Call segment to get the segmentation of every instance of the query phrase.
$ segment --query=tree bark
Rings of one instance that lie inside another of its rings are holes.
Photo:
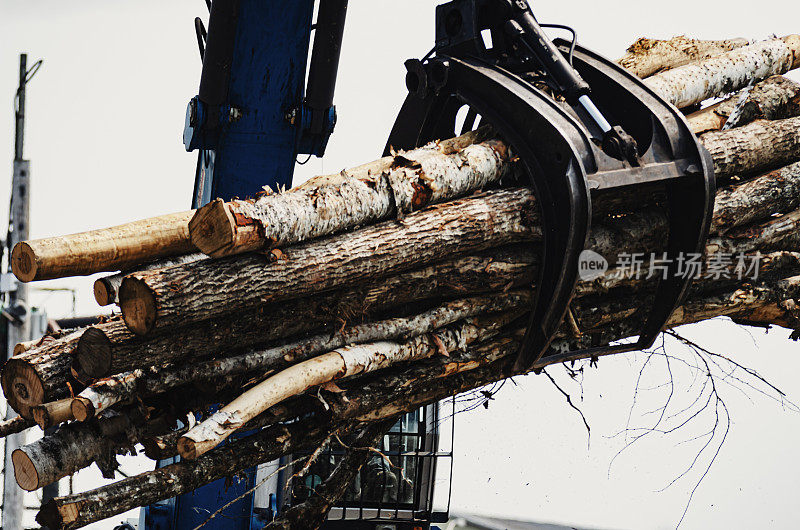
[[[40,345],[20,355],[13,357],[6,362],[2,370],[2,388],[9,405],[23,417],[33,419],[31,407],[67,397],[70,393],[70,383],[69,368],[71,361],[71,354],[82,334],[82,330],[75,330],[63,336],[47,336],[40,340]]]
[[[97,279],[94,284],[93,289],[95,299],[100,306],[105,306],[118,303],[118,291],[124,277],[132,271],[120,272]],[[135,270],[149,270],[180,265],[207,258],[203,253],[193,253],[177,257],[148,263]]]
[[[800,163],[794,163],[738,185],[719,190],[717,194],[711,228],[712,233],[723,234],[736,228],[767,218],[776,213],[785,213],[800,207]]]
[[[741,126],[759,119],[773,120],[794,117],[800,115],[800,85],[783,76],[772,76],[754,86],[742,105],[736,125]],[[710,131],[721,130],[728,120],[731,114],[739,104],[740,94],[735,94],[720,102],[688,115],[687,120],[693,132],[698,135]]]
[[[20,242],[13,249],[11,258],[12,270],[19,280],[25,282],[91,274],[99,272],[130,269],[148,261],[191,253],[196,251],[189,238],[188,223],[194,212],[190,211],[156,217],[108,228],[64,236]]]
[[[0,438],[4,438],[9,435],[21,432],[35,425],[34,421],[17,415],[15,418],[8,420],[0,421]]]
[[[513,166],[508,164],[509,154],[505,144],[495,140],[470,145],[454,153],[442,152],[439,143],[395,155],[389,170],[374,174],[351,176],[333,184],[325,184],[313,187],[305,186],[283,193],[266,195],[254,200],[214,201],[198,210],[190,223],[192,242],[203,252],[214,257],[218,257],[258,250],[265,247],[285,246],[331,234],[360,225],[371,224],[436,203],[454,199],[499,182]],[[477,140],[490,134],[491,130],[484,128],[480,134],[468,133]]]
[[[500,328],[522,314],[524,310],[519,303],[516,312],[503,314],[493,317],[469,318],[459,324],[455,324],[429,334],[421,335],[404,342],[392,342],[386,341],[346,346],[319,356],[293,365],[261,382],[187,432],[178,440],[178,450],[183,458],[194,459],[214,448],[249,421],[277,403],[307,390],[339,379],[383,369],[403,361],[414,361],[431,357],[435,355],[447,355],[457,348],[485,340],[499,332]]]
[[[74,369],[95,379],[142,367],[187,359],[201,359],[221,353],[223,344],[228,354],[323,328],[330,332],[338,330],[348,323],[359,323],[382,311],[408,303],[496,291],[531,283],[534,277],[533,266],[539,252],[530,245],[515,245],[490,250],[470,256],[456,257],[387,278],[374,280],[353,287],[267,305],[253,312],[241,313],[185,326],[149,338],[142,338],[130,332],[121,321],[99,325],[88,329],[77,343]]]
[[[742,38],[723,40],[701,40],[688,38],[684,36],[677,36],[667,40],[640,38],[629,47],[625,56],[617,60],[618,64],[640,78],[645,78],[660,72],[719,55],[725,52],[747,45],[748,41]]]
[[[73,418],[83,421],[97,413],[117,403],[134,400],[138,396],[149,396],[163,393],[173,388],[189,384],[199,384],[222,377],[254,372],[266,375],[275,370],[348,345],[384,340],[397,340],[417,336],[463,319],[483,314],[508,310],[529,305],[530,298],[527,292],[513,292],[456,300],[416,315],[345,327],[333,334],[327,333],[289,342],[265,349],[257,349],[240,355],[188,365],[126,372],[95,382],[79,394],[72,403]]]
[[[702,143],[710,153],[714,161],[715,172],[717,179],[736,176],[743,176],[785,166],[800,160],[800,117],[774,121],[760,120],[732,130],[706,133],[702,138]]]
[[[791,35],[786,37],[755,43],[700,61],[660,73],[648,78],[643,82],[678,108],[683,108],[726,93],[730,93],[745,87],[753,80],[760,81],[772,75],[780,75],[800,66],[800,35]]]
[[[356,231],[287,248],[284,252],[272,250],[281,256],[271,264],[265,256],[253,255],[198,262],[173,268],[132,274],[124,279],[120,292],[120,304],[126,325],[135,333],[142,335],[182,323],[204,320],[230,312],[251,309],[265,303],[291,299],[418,267],[442,257],[480,251],[495,246],[538,239],[537,215],[532,194],[526,189],[510,189],[450,202],[410,214],[400,223],[388,221]]]

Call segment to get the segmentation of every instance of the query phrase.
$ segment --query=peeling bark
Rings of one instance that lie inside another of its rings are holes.
[[[203,252],[214,258],[272,247],[289,245],[342,231],[349,228],[373,223],[422,208],[432,203],[450,200],[499,182],[513,167],[505,144],[496,140],[489,140],[482,143],[470,145],[455,153],[443,153],[437,144],[395,155],[391,167],[379,173],[342,178],[340,182],[312,187],[304,186],[284,193],[267,195],[254,200],[215,201],[198,210],[190,224],[191,241]]]
[[[740,117],[737,122],[738,127],[759,119],[774,120],[800,116],[800,85],[783,76],[772,76],[754,86],[742,105]],[[721,130],[738,104],[740,97],[738,93],[725,100],[688,115],[687,120],[693,133],[698,135],[710,131]]]
[[[629,47],[625,56],[617,60],[618,64],[640,78],[646,78],[656,73],[678,67],[696,61],[709,58],[737,48],[747,45],[748,41],[742,38],[723,40],[701,40],[688,38],[682,35],[666,40],[640,38]]]
[[[760,81],[772,75],[780,75],[800,66],[800,35],[791,35],[786,37],[759,42],[735,49],[717,56],[660,73],[648,78],[644,82],[668,101],[679,108],[689,107],[704,100],[744,88],[753,80]]]
[[[0,422],[0,438],[4,438],[9,435],[21,432],[35,425],[34,421],[20,416],[17,416],[12,419],[3,421]]]

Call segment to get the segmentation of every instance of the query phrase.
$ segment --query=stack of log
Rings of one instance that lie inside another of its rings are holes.
[[[92,327],[62,331],[23,347],[2,369],[2,391],[20,418],[0,426],[2,435],[32,427],[59,428],[13,453],[15,478],[22,489],[35,490],[96,463],[106,477],[114,477],[117,455],[142,450],[153,460],[180,455],[183,461],[85,492],[56,498],[44,507],[36,520],[50,528],[74,528],[195,489],[201,485],[283,455],[316,449],[335,433],[360,433],[360,440],[375,440],[400,413],[520,373],[513,365],[538,275],[540,230],[535,195],[520,184],[520,168],[511,146],[486,127],[307,182],[291,190],[228,202],[217,200],[199,209],[80,234],[20,243],[12,252],[13,271],[22,282],[110,271],[116,274],[97,280],[94,294],[101,305],[118,304],[122,313]],[[745,323],[800,329],[800,86],[781,75],[800,66],[800,36],[757,41],[639,40],[619,62],[689,115],[687,119],[713,157],[719,189],[707,253],[762,255],[759,279],[704,275],[668,324],[674,326],[724,315]],[[611,269],[600,278],[580,284],[557,342],[573,347],[602,344],[632,335],[641,324],[636,295],[652,287],[650,280],[621,276],[612,258]],[[658,196],[596,205],[589,248],[604,256],[661,251],[669,226]],[[313,503],[293,508],[292,516],[311,529],[331,503]],[[533,368],[579,359],[577,355],[552,354]],[[231,434],[258,428],[256,433],[219,446]],[[328,480],[346,481],[355,472],[346,468]],[[721,131],[737,106],[736,127]],[[701,109],[703,101],[727,98]]]

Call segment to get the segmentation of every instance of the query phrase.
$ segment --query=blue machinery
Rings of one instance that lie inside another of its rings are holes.
[[[403,150],[472,130],[485,120],[514,148],[523,171],[517,180],[503,184],[531,186],[538,199],[542,236],[538,286],[516,366],[526,370],[543,358],[558,361],[571,352],[554,350],[550,345],[568,309],[577,282],[578,258],[586,246],[592,219],[592,203],[599,196],[627,191],[630,197],[658,195],[669,213],[670,227],[665,253],[675,269],[679,253],[696,253],[704,247],[714,203],[715,185],[711,158],[691,132],[682,114],[624,69],[577,44],[576,32],[567,26],[538,24],[526,0],[455,0],[436,6],[436,45],[423,59],[406,61],[408,95],[386,144]],[[316,22],[312,23],[315,0],[206,0],[211,12],[208,33],[199,19],[194,20],[203,64],[199,93],[188,105],[184,141],[187,150],[199,150],[193,202],[196,208],[214,199],[255,196],[264,185],[290,187],[297,155],[322,156],[336,120],[333,96],[348,0],[319,0]],[[366,465],[326,522],[326,529],[417,530],[447,515],[433,513],[432,500],[438,438],[438,412],[435,404],[403,417],[384,438],[382,450],[407,480],[401,480],[379,459]],[[151,530],[193,529],[224,504],[234,500],[254,485],[255,469],[250,469],[243,480],[217,481],[189,494],[143,509],[141,529]],[[333,449],[320,456],[301,484],[277,478],[265,506],[254,507],[253,496],[245,496],[203,527],[207,530],[260,528],[285,506],[301,501],[326,475],[341,453]],[[594,343],[583,353],[597,355],[648,348],[686,294],[690,280],[671,270],[652,293],[644,293],[638,304],[645,323],[636,342],[610,346]],[[544,26],[571,31],[572,41],[550,40],[543,31]],[[308,61],[312,28],[315,42]]]
[[[312,26],[315,0],[216,0],[208,2],[210,13],[207,32],[200,18],[194,20],[203,64],[199,92],[188,104],[183,141],[187,151],[199,150],[192,205],[195,209],[215,198],[229,199],[256,195],[265,185],[290,188],[297,155],[322,156],[337,119],[333,97],[348,0],[320,0],[316,21]],[[436,450],[436,406],[430,406],[404,417],[385,438],[386,454],[415,452],[418,457],[413,461],[407,456],[395,457],[413,479],[413,488],[393,480],[386,486],[387,468],[380,462],[366,466],[365,479],[370,472],[381,484],[380,493],[370,493],[368,486],[360,487],[357,496],[351,491],[343,509],[334,510],[340,517],[370,519],[363,506],[391,506],[395,517],[401,508],[411,513],[421,507],[424,513],[412,517],[420,520],[410,525],[398,524],[390,528],[428,528],[433,481],[432,456],[419,458],[420,454],[432,455]],[[142,509],[139,528],[149,530],[189,530],[201,524],[218,508],[244,494],[255,485],[256,467],[230,480],[221,479],[187,494]],[[255,507],[253,495],[247,495],[204,526],[206,530],[245,530],[262,528],[286,502],[281,484],[270,494],[268,506]],[[384,528],[378,523],[346,522],[330,528],[377,528]],[[315,35],[306,85],[306,73],[312,29]],[[323,459],[329,465],[338,457],[334,450]],[[173,459],[159,462],[160,466],[172,463]],[[326,478],[321,472],[316,477]]]

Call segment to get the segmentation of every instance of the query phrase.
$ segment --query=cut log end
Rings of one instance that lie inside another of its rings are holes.
[[[192,243],[204,254],[214,257],[220,257],[228,254],[234,243],[236,236],[236,222],[227,205],[224,201],[218,199],[197,210],[189,223],[189,230]]]
[[[91,327],[82,334],[76,346],[74,366],[75,371],[84,375],[89,378],[96,379],[102,378],[108,376],[111,369],[112,357],[112,346],[111,342],[103,331],[95,327]]]
[[[38,263],[35,252],[28,243],[23,241],[16,244],[12,250],[11,261],[12,271],[18,280],[26,283],[37,279]]]
[[[12,460],[16,482],[23,490],[30,491],[34,491],[39,488],[39,475],[31,458],[21,449],[16,449],[12,454]]]
[[[36,518],[37,523],[47,528],[65,528],[70,524],[74,523],[78,518],[80,514],[80,509],[81,503],[76,502],[60,504],[52,500],[43,506]]]
[[[71,400],[71,414],[78,422],[85,422],[95,416],[95,409],[90,400],[82,397],[77,397]]]
[[[113,286],[104,278],[100,278],[94,282],[93,290],[96,301],[100,306],[107,306],[115,303],[116,299],[116,293]]]
[[[12,358],[6,363],[2,373],[2,385],[5,396],[9,405],[23,417],[27,419],[32,419],[32,412],[31,407],[42,405],[44,398],[44,390],[42,382],[33,367],[24,362]]]
[[[67,421],[74,419],[71,406],[72,399],[68,398],[53,402],[31,407],[33,418],[42,430],[55,426]]]
[[[145,282],[134,277],[127,277],[122,282],[119,294],[120,306],[126,326],[134,333],[141,335],[145,335],[155,327],[157,315],[157,308],[155,295]]]
[[[202,442],[198,442],[186,436],[182,436],[178,439],[177,446],[178,453],[181,457],[188,460],[194,460],[214,447],[214,444],[210,444]]]

